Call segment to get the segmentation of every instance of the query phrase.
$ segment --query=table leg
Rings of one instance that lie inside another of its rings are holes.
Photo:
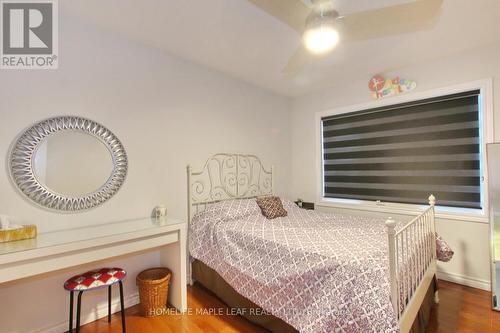
[[[185,312],[187,309],[187,261],[186,257],[187,247],[187,231],[185,227],[183,227],[178,231],[179,241],[162,247],[161,252],[161,260],[162,266],[169,268],[172,272],[172,278],[169,290],[169,302],[181,312]]]

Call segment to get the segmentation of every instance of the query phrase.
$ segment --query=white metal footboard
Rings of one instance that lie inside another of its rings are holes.
[[[432,194],[429,198],[430,207],[410,222],[400,229],[396,228],[396,222],[390,217],[386,222],[388,232],[389,252],[389,266],[391,289],[391,301],[399,322],[402,333],[408,333],[419,310],[428,289],[434,278],[436,269],[435,219],[434,214],[435,198]]]

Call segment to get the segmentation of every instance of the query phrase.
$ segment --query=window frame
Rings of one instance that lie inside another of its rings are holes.
[[[483,180],[481,186],[481,209],[439,206],[439,198],[437,198],[436,215],[439,218],[465,220],[473,222],[489,223],[488,178],[486,152],[486,144],[494,142],[493,103],[493,83],[492,78],[480,80],[418,92],[407,93],[361,104],[340,107],[316,113],[315,119],[316,129],[316,168],[317,172],[316,189],[317,196],[316,205],[320,207],[325,207],[397,214],[410,215],[418,214],[426,205],[389,202],[377,202],[359,199],[329,198],[324,198],[324,175],[323,132],[321,119],[325,117],[359,111],[411,102],[475,90],[479,90],[480,154],[481,167],[480,171]]]

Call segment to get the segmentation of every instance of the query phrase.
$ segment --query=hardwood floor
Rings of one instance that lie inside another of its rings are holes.
[[[250,323],[239,316],[228,314],[224,305],[209,292],[197,285],[188,288],[188,303],[192,314],[171,314],[164,316],[152,318],[144,318],[139,315],[137,306],[127,309],[127,332],[131,333],[166,332],[178,333],[183,332],[231,333],[236,332],[260,333],[266,331]],[[490,305],[490,293],[483,291],[443,281],[439,282],[440,303],[433,309],[427,333],[489,333],[500,332],[500,312],[492,311]],[[118,313],[112,316],[112,322],[108,324],[106,318],[84,326],[81,330],[82,333],[116,333],[121,332],[120,317]],[[207,314],[208,309],[219,309],[224,308],[222,315]]]
[[[500,332],[500,312],[491,311],[491,293],[477,289],[443,281],[439,281],[439,289],[440,301],[439,305],[434,307],[431,316],[430,324],[426,333],[489,333]]]

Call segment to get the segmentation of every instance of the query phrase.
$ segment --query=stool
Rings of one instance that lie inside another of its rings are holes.
[[[108,323],[111,319],[111,303],[112,285],[118,283],[120,291],[121,314],[122,324],[122,332],[126,333],[125,317],[124,308],[123,287],[122,280],[126,277],[126,272],[120,268],[102,268],[102,269],[90,271],[73,277],[67,280],[64,284],[64,288],[70,292],[69,328],[69,332],[73,333],[73,314],[74,292],[78,292],[77,306],[76,313],[77,318],[76,325],[76,332],[79,333],[80,329],[81,297],[84,292],[108,287]]]

